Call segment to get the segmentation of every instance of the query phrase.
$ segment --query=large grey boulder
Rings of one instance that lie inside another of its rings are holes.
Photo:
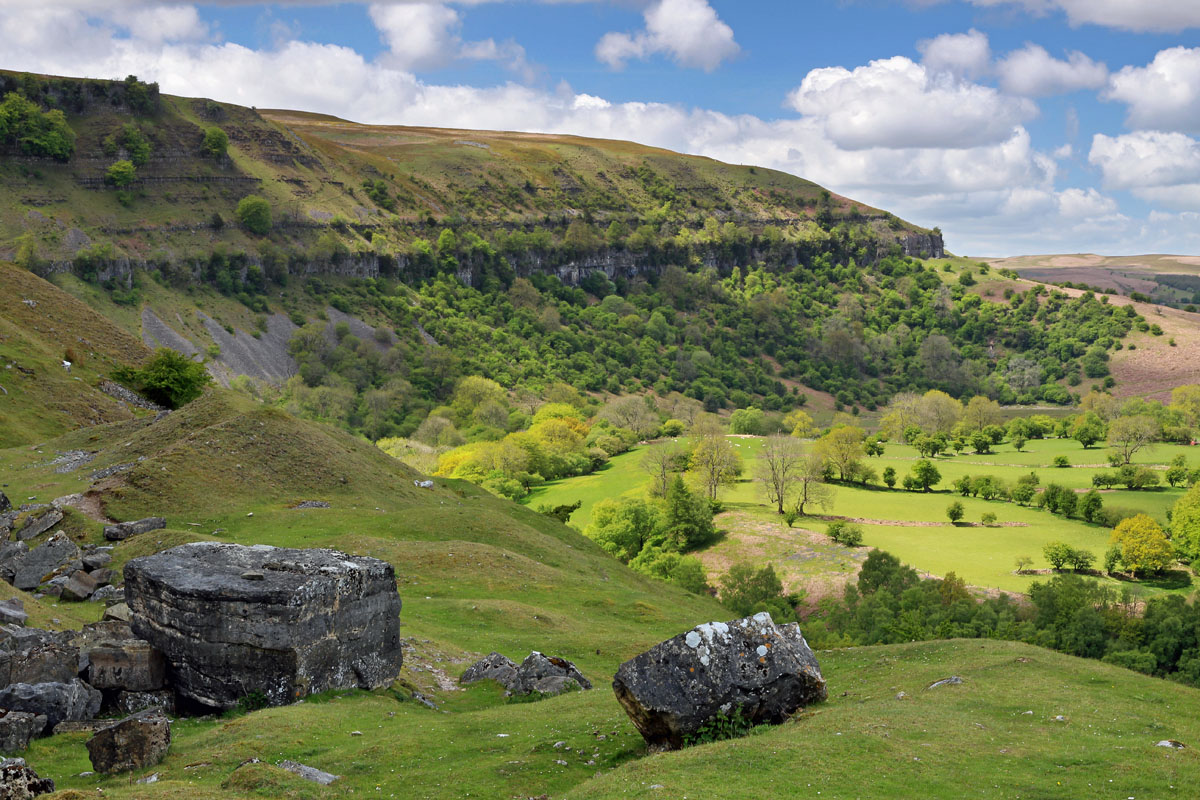
[[[126,539],[130,536],[164,528],[165,524],[165,519],[161,517],[151,517],[143,519],[105,526],[103,531],[105,538],[111,541],[118,541]]]
[[[15,566],[29,551],[28,545],[23,542],[3,541],[0,545],[0,578],[9,584],[13,583],[15,574]],[[0,536],[7,536],[7,533],[0,524]]]
[[[0,708],[29,712],[46,716],[49,727],[53,727],[63,721],[92,720],[99,712],[102,700],[101,693],[80,680],[76,679],[68,683],[49,682],[33,684],[25,683],[13,683],[0,691]]]
[[[0,687],[13,683],[65,683],[77,678],[78,648],[71,642],[71,634],[59,633],[10,624],[0,627]]]
[[[62,585],[61,597],[65,600],[74,601],[84,601],[91,597],[99,586],[98,581],[88,573],[82,570],[75,570]]]
[[[678,749],[706,723],[721,715],[738,715],[749,724],[780,723],[800,709],[827,698],[827,689],[818,663],[795,622],[779,627],[766,612],[726,623],[709,622],[661,643],[621,665],[612,684],[617,698],[652,750]]]
[[[460,678],[460,684],[467,685],[483,680],[493,680],[504,686],[510,695],[526,695],[536,692],[541,694],[554,695],[577,689],[591,689],[592,685],[570,661],[554,656],[548,656],[533,650],[520,665],[497,652],[493,652],[469,667]]]
[[[48,540],[17,559],[13,563],[14,576],[13,585],[20,589],[28,590],[36,588],[42,580],[61,567],[80,559],[80,549],[61,531],[52,535]]]
[[[170,722],[160,709],[149,709],[137,713],[96,732],[86,744],[92,765],[97,772],[110,774],[141,769],[155,765],[165,757],[171,743]]]
[[[228,709],[253,692],[262,693],[271,705],[287,704],[309,694],[336,688],[377,688],[391,684],[401,670],[401,655],[398,617],[401,607],[392,566],[380,560],[321,549],[305,550],[206,542],[187,544],[128,562],[123,575],[132,631],[166,654],[170,682],[182,698],[213,708]]]
[[[22,598],[14,596],[0,603],[0,624],[10,624],[19,626],[23,626],[28,619],[28,615],[24,608],[24,602]]]
[[[63,520],[63,511],[52,507],[39,514],[30,514],[22,526],[16,531],[17,540],[26,541],[32,539],[53,528]]]
[[[29,742],[34,738],[42,734],[47,724],[47,717],[27,712],[13,711],[7,711],[0,709],[0,752],[9,753],[21,752],[28,748]]]
[[[0,762],[0,800],[29,800],[40,795],[55,792],[55,785],[53,780],[48,778],[40,778],[32,768],[28,767],[23,758],[11,758]]]

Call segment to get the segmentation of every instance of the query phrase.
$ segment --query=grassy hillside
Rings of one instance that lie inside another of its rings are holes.
[[[139,365],[150,352],[134,337],[85,305],[21,268],[0,261],[0,388],[0,448],[40,441],[81,426],[132,418],[132,409],[96,389],[115,366],[122,364]],[[64,359],[72,361],[69,373],[63,366]]]

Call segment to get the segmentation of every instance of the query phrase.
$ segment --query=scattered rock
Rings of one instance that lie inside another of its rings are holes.
[[[517,664],[510,659],[494,651],[471,666],[464,672],[459,681],[460,685],[469,685],[485,679],[495,680],[507,689],[511,690],[517,685]]]
[[[0,752],[11,753],[25,751],[32,739],[42,734],[46,727],[48,721],[46,716],[20,711],[6,711],[0,708]]]
[[[119,621],[129,623],[131,619],[129,606],[124,601],[107,607],[103,613],[102,619],[105,620]]]
[[[375,689],[392,683],[402,663],[398,616],[401,608],[393,566],[377,559],[347,555],[333,550],[299,550],[198,541],[129,562],[125,568],[125,588],[133,632],[162,651],[170,665],[177,694],[205,706],[227,710],[252,691],[261,691],[272,705],[288,704],[306,695],[335,688]],[[262,571],[265,580],[249,582],[240,576],[247,571]]]
[[[23,627],[29,615],[24,610],[24,604],[22,598],[14,596],[0,604],[0,624],[11,624]]]
[[[81,450],[73,450],[60,453],[51,461],[51,465],[55,466],[55,472],[59,474],[67,474],[90,462],[94,459],[96,454]]]
[[[26,590],[36,588],[45,577],[59,568],[80,558],[79,548],[61,531],[54,534],[45,542],[16,559],[13,563],[13,584],[16,588]]]
[[[139,520],[120,523],[104,527],[104,537],[111,541],[121,541],[131,536],[165,528],[165,519],[161,517],[152,517]]]
[[[0,490],[0,512],[6,512],[11,510],[12,506],[11,502],[4,492]]]
[[[169,719],[158,709],[149,709],[128,717],[97,732],[86,744],[92,765],[97,772],[111,774],[141,769],[155,765],[161,761],[170,747],[171,737]]]
[[[908,698],[910,696],[906,692],[901,691],[896,694],[896,700],[903,700]]]
[[[294,506],[294,510],[317,509],[326,509],[331,508],[331,504],[325,501],[313,500],[307,500],[301,502]]]
[[[584,690],[592,689],[592,685],[570,661],[557,657],[547,656],[537,651],[532,651],[517,669],[517,684],[514,694],[528,694],[536,691],[543,694],[559,694],[574,688],[572,684]]]
[[[284,760],[277,763],[279,767],[304,779],[310,781],[323,785],[328,785],[339,779],[339,776],[296,762],[288,760]]]
[[[766,612],[727,623],[709,622],[664,642],[621,665],[612,684],[617,698],[652,750],[677,749],[703,725],[719,715],[739,714],[748,724],[779,723],[803,707],[827,699],[827,689],[817,661],[795,622],[778,627]]]
[[[945,679],[942,679],[935,682],[926,687],[926,691],[948,685],[959,685],[963,683],[963,679],[958,676],[952,676]]]
[[[34,770],[26,765],[25,760],[17,757],[0,762],[0,800],[30,800],[37,796],[55,791],[54,781],[48,778],[40,778]]]
[[[426,489],[434,489],[434,482],[431,480],[414,480],[414,485],[419,488]]]
[[[28,544],[21,542],[3,541],[0,545],[0,578],[11,584],[14,580],[16,563],[22,559],[29,551]],[[4,532],[0,530],[0,535],[7,536]]]
[[[72,573],[67,581],[62,584],[62,591],[60,596],[65,600],[74,601],[83,601],[91,597],[99,585],[96,579],[82,570],[77,570]]]
[[[22,526],[16,533],[18,540],[25,541],[32,539],[53,528],[63,520],[63,511],[52,507],[38,515],[30,515]]]
[[[93,569],[87,572],[90,577],[97,585],[97,589],[110,585],[117,576],[114,570],[106,567],[106,568]]]
[[[123,641],[102,643],[89,651],[90,665],[87,679],[97,689],[117,689],[129,692],[152,692],[163,688],[166,684],[166,662],[162,653],[147,642],[139,639],[128,639]]]
[[[111,551],[103,550],[96,550],[83,555],[81,559],[85,568],[90,571],[96,570],[107,567],[111,563],[112,559]]]
[[[80,680],[76,679],[70,682],[13,683],[0,691],[0,708],[45,715],[51,728],[64,721],[92,720],[99,711],[102,698],[101,693]]]
[[[152,784],[158,782],[161,773],[156,772],[136,780],[135,783],[140,784]]]
[[[1163,747],[1175,749],[1184,749],[1186,746],[1182,743],[1176,740],[1162,740],[1156,743],[1155,747]]]

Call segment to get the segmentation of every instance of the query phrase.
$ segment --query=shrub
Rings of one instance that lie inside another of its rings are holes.
[[[1064,455],[1060,455],[1053,458],[1052,466],[1056,468],[1067,468],[1071,466],[1068,458]]]
[[[827,534],[833,541],[848,547],[855,547],[861,545],[863,538],[863,529],[858,525],[842,521],[835,521],[827,526]]]
[[[134,164],[128,160],[118,160],[111,165],[107,170],[105,174],[105,182],[118,188],[125,187],[133,183],[136,178],[136,169]]]
[[[204,136],[201,149],[204,155],[211,158],[218,159],[223,157],[227,154],[228,144],[228,136],[223,130],[217,127],[213,127],[206,130]]]
[[[117,381],[133,388],[154,402],[172,409],[178,408],[199,397],[212,380],[204,364],[191,359],[169,348],[158,348],[148,363],[140,369],[121,367],[114,371],[113,376]]]
[[[946,513],[948,518],[951,522],[956,524],[961,521],[965,513],[963,505],[960,501],[953,501],[947,508]]]
[[[239,202],[236,211],[236,215],[242,226],[253,233],[260,235],[265,235],[269,233],[272,226],[271,209],[267,200],[256,195],[248,195]]]
[[[982,523],[986,526],[993,526],[997,521],[997,515],[993,512],[985,512],[981,517]]]

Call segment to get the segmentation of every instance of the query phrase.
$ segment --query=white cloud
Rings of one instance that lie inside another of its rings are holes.
[[[622,69],[627,61],[635,59],[646,59],[658,53],[665,53],[683,66],[712,71],[724,61],[737,55],[740,51],[731,28],[721,20],[706,0],[656,0],[644,11],[645,30],[635,33],[610,32],[604,35],[596,45],[595,52],[597,59],[615,69]]]
[[[936,73],[900,55],[849,71],[839,66],[812,70],[788,97],[788,105],[806,116],[821,120],[828,135],[839,146],[850,150],[877,147],[906,148],[971,148],[1007,140],[1022,121],[1036,116],[1036,108],[1029,100],[1006,97],[990,87],[958,80],[948,73]]]
[[[1105,187],[1130,191],[1147,201],[1175,208],[1194,208],[1200,201],[1200,142],[1182,133],[1153,131],[1139,131],[1114,137],[1098,134],[1094,136],[1088,162],[1100,169]]]
[[[1127,66],[1112,76],[1109,89],[1103,97],[1125,103],[1128,107],[1127,122],[1133,128],[1150,128],[1196,132],[1200,131],[1200,48],[1175,47],[1159,52],[1151,63],[1144,67]]]
[[[1108,84],[1108,71],[1106,66],[1077,51],[1068,52],[1066,61],[1053,58],[1043,47],[1028,43],[1023,49],[1010,53],[998,62],[997,69],[1001,86],[1006,92],[1023,96],[1038,97],[1069,93],[1083,89],[1100,89]]]
[[[971,78],[985,74],[990,69],[991,51],[987,35],[973,28],[964,34],[945,34],[918,42],[917,49],[922,55],[922,63],[931,70],[948,72],[961,76]]]
[[[1178,32],[1190,28],[1200,27],[1200,5],[1192,0],[970,0],[974,5],[987,7],[1002,6],[1018,6],[1037,16],[1057,11],[1065,14],[1072,26],[1091,24],[1136,32]],[[926,0],[929,5],[943,0]]]
[[[368,7],[370,17],[390,51],[393,64],[402,69],[424,69],[444,66],[452,61],[459,50],[460,42],[458,32],[461,27],[461,19],[457,11],[439,3],[376,4]]]
[[[1090,187],[1086,189],[1068,188],[1057,195],[1058,212],[1065,218],[1080,219],[1085,219],[1117,213],[1118,206],[1115,200],[1102,194],[1094,188]]]

